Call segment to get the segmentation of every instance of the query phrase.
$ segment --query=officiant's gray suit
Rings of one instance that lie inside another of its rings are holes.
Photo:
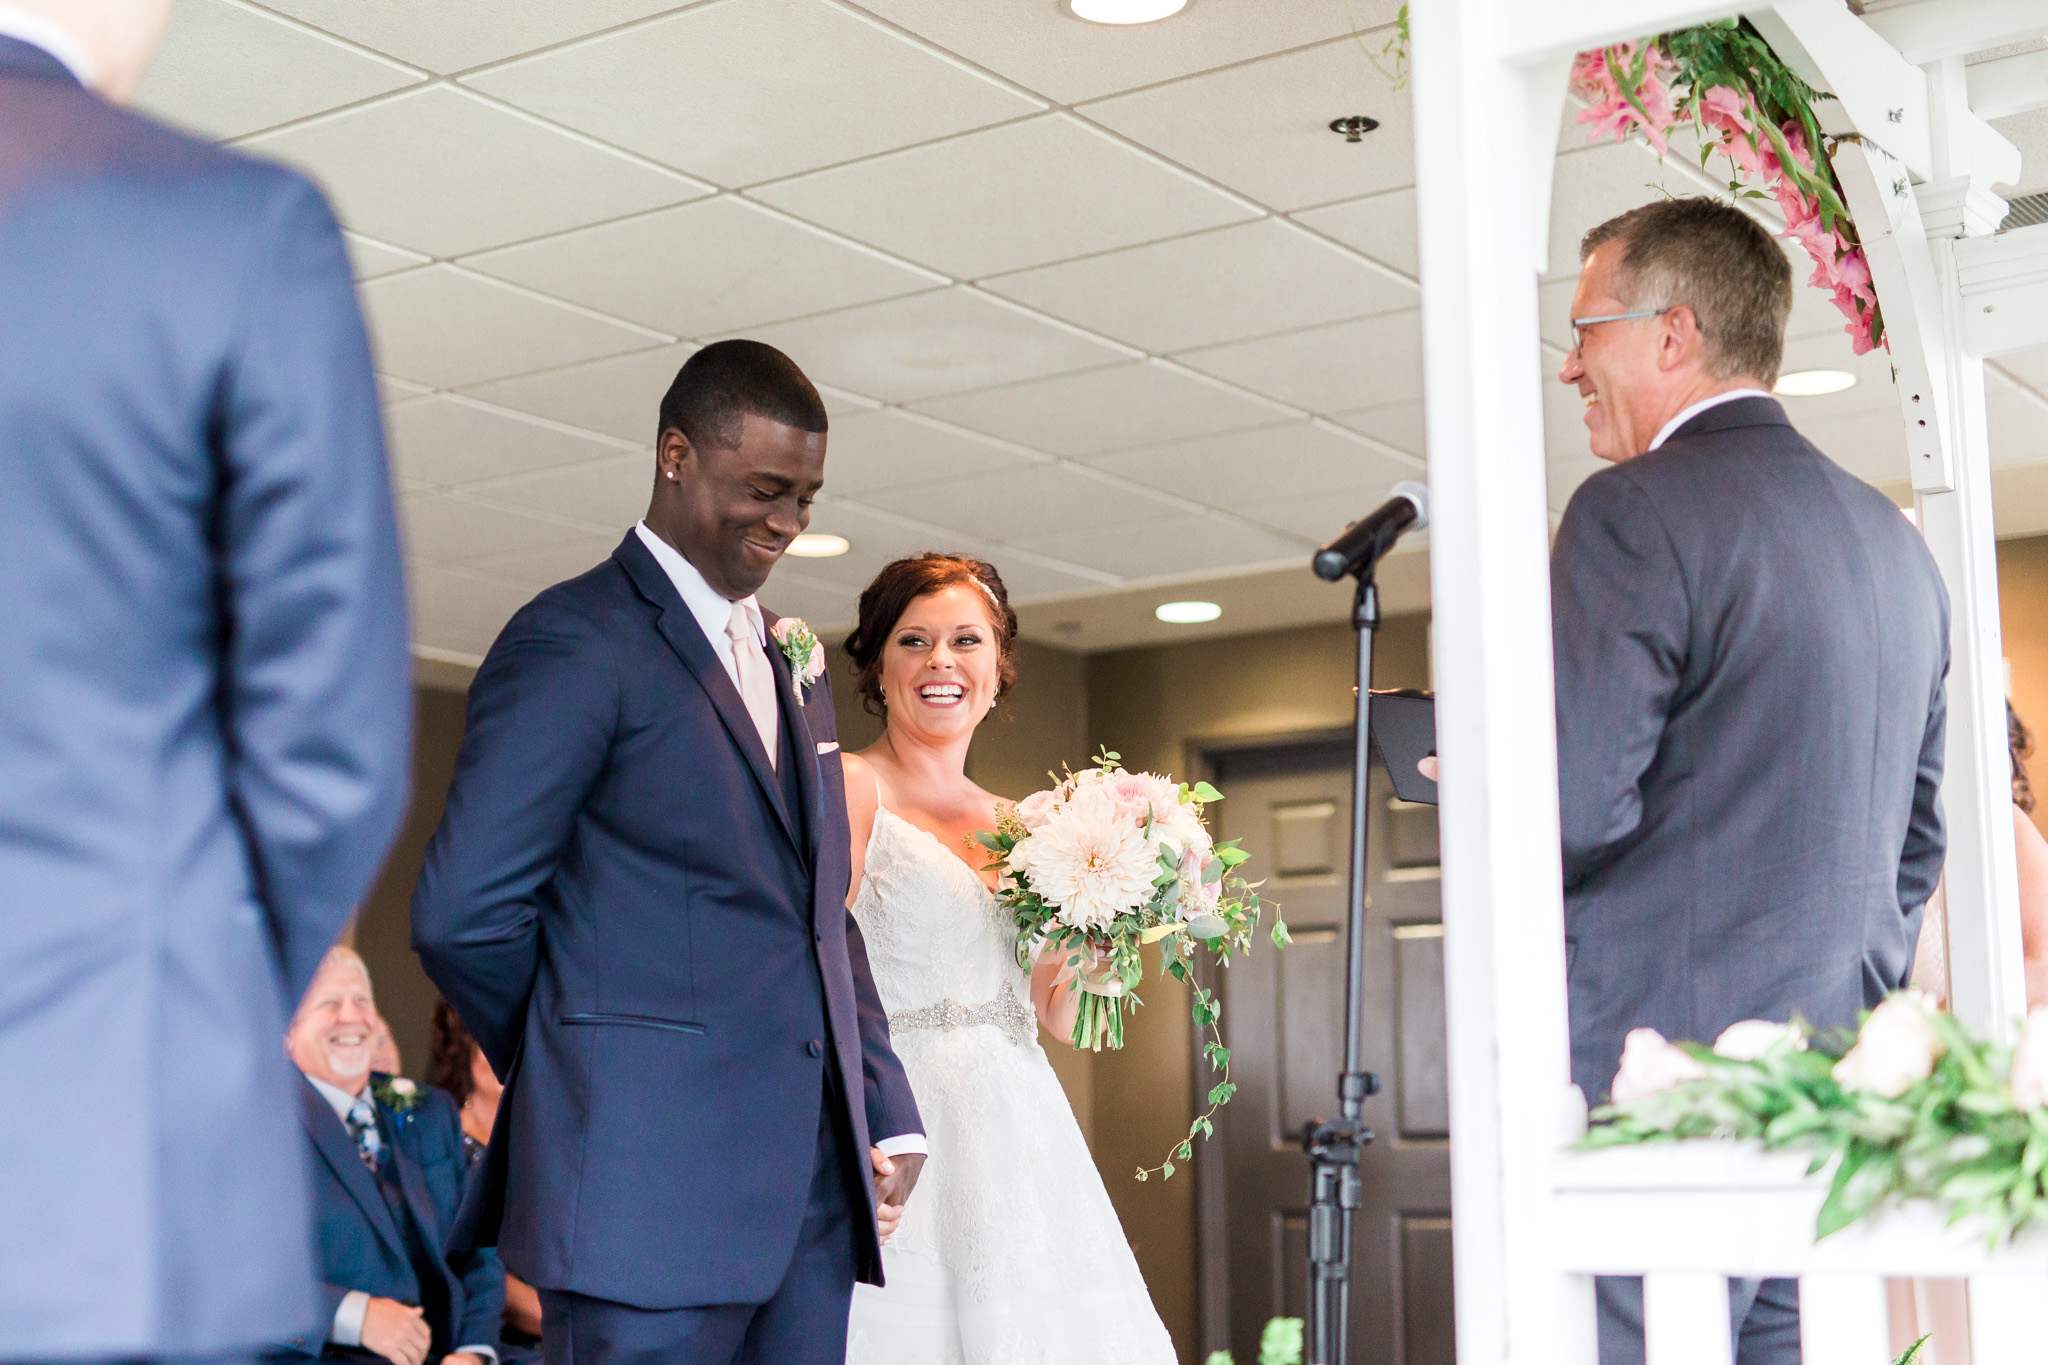
[[[1627,1031],[1647,1025],[1672,1038],[1709,1041],[1734,1021],[1802,1016],[1819,1026],[1845,1025],[1908,978],[1922,908],[1940,873],[1945,844],[1939,803],[1949,631],[1947,595],[1925,543],[1890,500],[1841,469],[1795,431],[1774,399],[1739,398],[1695,415],[1658,449],[1595,474],[1573,495],[1556,538],[1552,564],[1562,833],[1573,1079],[1596,1104],[1609,1090]]]

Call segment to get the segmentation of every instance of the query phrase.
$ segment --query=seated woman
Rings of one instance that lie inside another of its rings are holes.
[[[493,1127],[503,1087],[450,1004],[438,999],[432,1015],[428,1083],[447,1093],[458,1106],[465,1152],[472,1176],[480,1170]],[[504,1275],[505,1300],[499,1346],[502,1365],[539,1360],[542,1311],[536,1290],[508,1270]]]

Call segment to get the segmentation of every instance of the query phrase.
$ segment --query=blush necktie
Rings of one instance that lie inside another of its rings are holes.
[[[778,716],[773,673],[762,646],[753,629],[744,602],[734,602],[727,632],[732,649],[740,694],[761,737],[770,768],[775,769],[778,752],[777,731]]]

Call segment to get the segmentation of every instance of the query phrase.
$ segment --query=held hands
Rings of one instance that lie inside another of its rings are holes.
[[[926,1157],[919,1153],[904,1153],[892,1158],[882,1153],[879,1148],[871,1148],[877,1207],[877,1228],[880,1242],[886,1246],[899,1224],[907,1200],[918,1179]]]
[[[431,1331],[424,1321],[423,1309],[406,1305],[388,1298],[372,1297],[367,1305],[360,1334],[361,1346],[398,1365],[423,1365],[432,1343]],[[473,1356],[466,1358],[471,1365],[482,1365]]]

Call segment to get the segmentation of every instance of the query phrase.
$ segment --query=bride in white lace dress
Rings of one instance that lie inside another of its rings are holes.
[[[1074,1002],[1058,961],[1038,965],[1028,980],[1016,963],[1014,928],[996,904],[972,832],[994,828],[998,799],[969,781],[963,766],[972,732],[1011,683],[1016,619],[995,569],[975,559],[929,555],[888,565],[862,595],[859,627],[846,646],[861,669],[861,692],[886,718],[884,738],[844,762],[854,850],[852,910],[865,940],[876,985],[923,1118],[930,1154],[883,1256],[887,1286],[856,1286],[848,1340],[848,1365],[1172,1365],[1176,1358],[1068,1103],[1037,1039],[1040,1019],[1063,1041],[1072,1025]]]

